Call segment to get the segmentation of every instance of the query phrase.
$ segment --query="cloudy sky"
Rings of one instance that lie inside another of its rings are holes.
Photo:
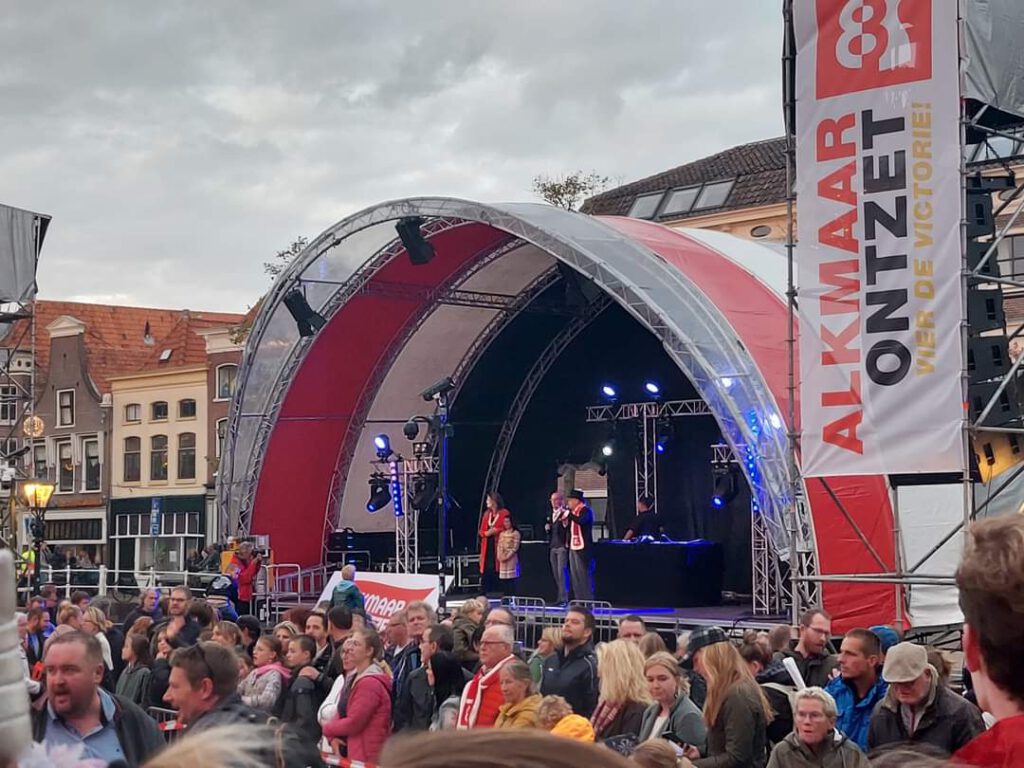
[[[491,201],[531,199],[531,178],[583,168],[627,182],[737,144],[781,134],[780,3],[767,0],[392,0],[385,2],[66,2],[8,3],[0,20],[0,202],[54,216],[41,259],[39,281],[43,298],[244,311],[269,284],[260,264],[300,235],[314,236],[339,219],[382,200],[426,193]]]

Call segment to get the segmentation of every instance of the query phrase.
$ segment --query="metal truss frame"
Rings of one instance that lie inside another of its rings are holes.
[[[709,406],[730,446],[746,445],[748,461],[741,467],[766,517],[766,525],[783,558],[790,552],[789,530],[798,526],[790,518],[801,511],[788,500],[789,486],[785,434],[761,421],[778,410],[774,400],[752,359],[721,312],[691,280],[643,246],[596,219],[540,204],[488,205],[446,198],[416,198],[386,203],[339,222],[316,239],[285,272],[263,304],[247,347],[232,411],[227,468],[219,479],[222,508],[244,530],[249,526],[253,497],[269,435],[285,392],[309,342],[295,338],[274,338],[277,350],[288,344],[286,353],[269,354],[260,375],[274,383],[268,396],[257,390],[265,402],[250,414],[240,409],[259,352],[262,336],[288,288],[296,284],[317,259],[350,236],[379,224],[410,216],[426,218],[425,230],[482,223],[534,245],[591,280],[653,334]],[[318,310],[327,319],[375,273],[388,257],[380,253],[369,258]],[[260,419],[259,427],[246,434],[242,455],[237,456],[241,419]]]
[[[650,496],[657,503],[658,450],[656,445],[657,437],[657,423],[658,419],[691,416],[714,416],[713,412],[704,400],[655,401],[587,406],[585,420],[589,423],[628,421],[640,420],[639,426],[641,450],[635,458],[635,496]]]
[[[36,394],[36,316],[34,302],[19,306],[19,310],[0,314],[0,321],[14,323],[20,320],[27,320],[19,329],[16,336],[8,340],[0,357],[0,386],[13,389],[15,393],[13,407],[16,415],[11,423],[0,425],[0,445],[22,437],[20,427],[34,417]],[[14,461],[11,467],[14,471],[5,505],[0,503],[0,545],[8,546],[17,555],[20,550],[13,543],[20,538],[17,530],[18,510],[23,506],[17,489],[19,482],[28,479],[34,472],[34,455],[35,437],[27,435],[28,453],[23,461]],[[29,357],[28,388],[21,383],[27,372],[13,370],[14,363],[19,357],[19,353],[27,353]],[[38,250],[39,224],[37,219],[35,224]],[[23,346],[27,337],[28,349]]]
[[[487,494],[499,486],[508,454],[523,416],[536,390],[569,344],[611,304],[611,299],[603,293],[581,313],[572,318],[551,340],[537,358],[524,378],[510,406],[495,442],[483,487],[480,508],[484,508]]]
[[[407,459],[399,456],[394,460],[401,465],[402,492],[404,513],[396,519],[395,532],[395,573],[418,573],[420,564],[418,541],[419,535],[419,510],[415,509],[412,503],[413,494],[412,481],[413,477],[439,473],[440,460],[433,456]],[[375,471],[388,473],[390,469],[390,462],[372,461]]]
[[[441,288],[433,291],[432,301],[406,324],[399,336],[380,357],[374,367],[349,420],[345,435],[340,446],[333,474],[324,517],[323,545],[325,554],[329,536],[338,526],[344,485],[353,460],[356,446],[375,398],[389,371],[410,340],[439,306],[445,303],[444,299],[455,287],[495,260],[523,245],[514,238],[508,238],[497,245],[490,247],[469,262],[466,268],[455,275]]]

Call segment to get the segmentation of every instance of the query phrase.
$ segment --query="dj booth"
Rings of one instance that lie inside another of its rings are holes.
[[[687,607],[720,605],[724,564],[721,544],[701,539],[684,542],[650,542],[602,541],[594,544],[595,598],[621,607]],[[549,559],[549,547],[545,541],[522,542],[519,553],[521,576],[517,590],[521,595],[539,597],[553,603],[557,596]]]

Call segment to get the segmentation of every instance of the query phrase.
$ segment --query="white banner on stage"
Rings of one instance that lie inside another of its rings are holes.
[[[960,222],[961,216],[957,2],[946,0],[795,0],[794,21],[797,43],[797,170],[800,393],[802,426],[801,451],[804,476],[962,471],[964,457],[961,438],[963,408],[960,322],[962,317]]]

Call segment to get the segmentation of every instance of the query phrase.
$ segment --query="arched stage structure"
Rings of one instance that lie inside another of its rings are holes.
[[[363,531],[394,526],[391,515],[367,516],[364,504],[376,425],[367,421],[401,420],[424,409],[419,392],[447,374],[460,383],[511,316],[531,303],[557,276],[558,261],[589,279],[654,335],[707,403],[745,475],[775,552],[805,576],[888,573],[894,569],[895,544],[893,511],[886,477],[838,477],[806,482],[794,504],[787,444],[788,395],[786,257],[771,248],[707,230],[676,230],[637,219],[589,216],[541,204],[485,204],[445,198],[416,198],[383,203],[342,220],[315,239],[280,278],[262,303],[247,343],[218,482],[223,531],[269,535],[278,561],[309,565],[321,562],[326,534],[345,525]],[[836,627],[892,622],[902,613],[893,584],[802,581],[800,604],[820,601],[836,618]],[[413,264],[396,234],[395,222],[408,217],[422,218],[422,231],[437,253],[427,264]],[[298,285],[327,325],[303,339],[282,299]]]

